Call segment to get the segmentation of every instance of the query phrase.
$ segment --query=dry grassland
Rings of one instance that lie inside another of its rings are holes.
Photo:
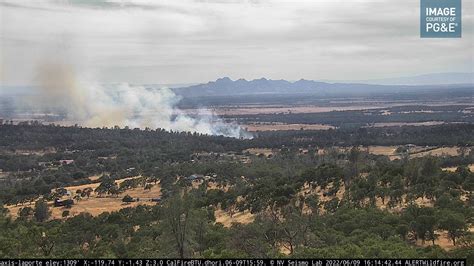
[[[217,209],[214,213],[216,220],[217,223],[220,223],[224,225],[224,227],[231,227],[233,223],[237,223],[246,224],[252,223],[254,221],[255,217],[254,215],[249,212],[251,211],[246,210],[242,212],[237,212],[231,217],[229,213],[221,209]]]
[[[430,155],[433,156],[455,156],[459,155],[458,148],[459,147],[442,147],[423,152],[421,152],[414,154],[411,155],[412,159],[414,157],[422,157]]]
[[[318,124],[286,124],[274,123],[272,124],[250,124],[242,125],[242,127],[248,131],[252,132],[261,131],[280,131],[301,130],[323,130],[334,129],[335,127],[330,125]]]
[[[378,123],[374,123],[367,127],[387,127],[400,126],[398,127],[405,126],[429,126],[445,124],[445,122],[439,121],[430,121],[426,122],[392,122]]]
[[[221,107],[208,110],[218,115],[243,115],[266,114],[277,114],[281,113],[285,114],[294,113],[318,113],[336,111],[361,110],[374,109],[382,107],[382,105],[378,106],[372,105],[358,105],[336,106],[316,106],[312,105],[308,106],[281,106],[261,105],[257,106],[252,106],[223,107]],[[186,109],[185,112],[191,114],[195,114],[199,112],[199,110],[193,109]]]
[[[263,154],[265,156],[273,155],[279,151],[277,150],[276,150],[265,148],[250,148],[243,151],[244,153],[249,152],[251,154],[256,155]]]
[[[454,166],[456,167],[450,167],[442,168],[443,171],[455,172],[457,170],[458,166]],[[469,164],[468,167],[472,173],[473,171],[474,173],[474,164]]]
[[[69,209],[70,215],[68,216],[74,216],[84,212],[89,213],[94,216],[96,216],[104,212],[110,212],[117,211],[124,208],[131,207],[135,207],[141,205],[155,205],[156,203],[149,201],[153,198],[157,198],[161,196],[161,189],[159,184],[155,184],[151,190],[146,190],[142,187],[127,190],[127,191],[117,196],[109,196],[99,197],[94,191],[89,198],[85,197],[78,201],[75,201],[73,206],[68,209],[64,207],[54,207],[53,201],[49,201],[48,203],[51,213],[51,219],[62,219],[62,212]],[[12,205],[7,205],[11,218],[17,218],[19,210],[24,207],[29,207],[34,208],[34,203],[24,203],[26,204]],[[94,189],[98,187],[100,183],[93,183],[84,185],[64,187],[75,195],[76,190],[82,190],[86,188],[90,188]],[[127,194],[134,198],[139,198],[139,202],[123,203],[122,198]],[[124,178],[116,181],[117,184],[129,179],[139,178],[137,177]]]

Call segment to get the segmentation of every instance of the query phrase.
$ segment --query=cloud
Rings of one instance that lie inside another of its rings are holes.
[[[402,76],[433,72],[473,71],[473,1],[463,1],[463,39],[419,39],[419,2],[410,0],[306,1],[195,1],[188,0],[140,1],[8,1],[1,2],[1,62],[2,84],[30,84],[35,82],[36,65],[46,58],[63,57],[74,64],[75,68],[93,75],[101,82],[168,83],[202,82],[224,76],[249,79],[263,76],[278,79],[363,79]]]

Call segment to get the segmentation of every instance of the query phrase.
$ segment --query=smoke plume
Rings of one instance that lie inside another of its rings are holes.
[[[167,130],[193,132],[211,135],[220,135],[238,138],[252,138],[251,134],[243,130],[237,124],[226,123],[210,112],[201,111],[195,116],[188,115],[176,107],[181,98],[168,88],[154,89],[147,88],[140,86],[134,86],[124,83],[116,85],[102,85],[79,80],[71,67],[63,64],[43,64],[38,71],[38,83],[37,94],[34,107],[45,112],[52,112],[60,109],[66,116],[68,122],[76,123],[89,127],[111,127],[115,126],[135,128],[162,128]]]

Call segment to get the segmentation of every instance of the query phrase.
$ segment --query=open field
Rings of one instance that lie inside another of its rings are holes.
[[[397,127],[404,126],[425,126],[440,125],[445,123],[446,122],[438,121],[430,121],[426,122],[390,122],[378,123],[374,123],[365,127],[388,127],[399,126]]]
[[[90,197],[89,199],[85,198],[75,202],[75,204],[69,210],[71,217],[83,212],[89,213],[94,216],[99,215],[104,212],[110,212],[117,211],[124,208],[131,207],[136,207],[140,205],[155,205],[155,202],[150,202],[151,198],[156,198],[161,196],[160,186],[157,184],[150,190],[145,190],[141,187],[128,190],[124,193],[121,194],[116,197],[111,196],[103,197],[99,197],[96,195]],[[62,212],[67,209],[63,207],[52,207],[52,218],[57,219],[61,218]],[[128,203],[121,202],[124,195],[129,195],[134,198],[139,198],[140,200],[136,202]]]
[[[411,146],[409,149],[410,158],[415,158],[427,156],[455,156],[459,155],[459,147],[443,147],[421,146]],[[379,155],[388,156],[390,160],[401,159],[401,156],[396,151],[400,146],[380,146],[372,145],[367,147],[361,146],[357,147],[362,151],[367,151],[372,154]],[[265,156],[274,155],[280,151],[276,149],[260,148],[251,148],[243,151],[255,155],[263,154]],[[334,146],[336,150],[348,152],[352,147],[340,147]],[[319,155],[323,155],[329,151],[325,148],[321,148],[317,150]],[[466,149],[466,153],[469,153],[472,148],[471,146]]]
[[[455,156],[459,155],[459,148],[457,147],[440,147],[432,150],[424,151],[412,154],[411,156],[414,157],[422,157],[431,155],[432,156]]]
[[[78,201],[75,200],[74,204],[71,208],[59,207],[54,207],[54,202],[50,201],[48,202],[51,212],[51,219],[63,219],[62,215],[63,211],[68,210],[70,212],[69,216],[74,216],[84,212],[89,213],[94,216],[99,215],[104,212],[110,212],[117,211],[124,208],[131,207],[135,207],[139,205],[155,205],[156,203],[151,201],[152,198],[157,198],[161,196],[161,189],[158,183],[149,190],[146,190],[142,187],[133,188],[117,196],[113,196],[99,197],[94,191],[89,198],[83,198]],[[10,216],[17,219],[19,210],[24,207],[29,207],[34,208],[34,204],[26,203],[25,204],[11,205],[6,206],[9,211]],[[72,192],[74,196],[76,190],[82,190],[86,188],[90,188],[94,189],[98,187],[100,183],[92,183],[92,184],[64,187],[68,190]],[[141,199],[137,202],[127,203],[122,202],[122,198],[126,195],[129,195],[134,198],[138,198]],[[116,180],[117,184],[129,179],[137,178],[139,177],[132,177]],[[67,197],[63,197],[64,200]]]
[[[278,150],[275,150],[267,148],[251,148],[243,151],[244,153],[247,152],[254,155],[258,155],[263,154],[265,156],[273,155],[274,154],[278,152]]]
[[[25,155],[23,156],[33,155],[44,156],[42,155],[56,153],[56,151],[52,146],[51,148],[47,148],[43,149],[33,150],[17,149],[13,151],[7,150],[0,150],[0,154],[4,154],[9,155],[13,154],[16,155]]]
[[[260,124],[254,123],[256,124],[251,124],[241,125],[244,129],[251,132],[262,131],[279,131],[284,130],[282,131],[291,130],[323,130],[334,129],[335,127],[330,125],[316,124],[292,124],[274,123],[270,123]]]
[[[396,150],[399,147],[397,146],[369,146],[368,148],[370,153],[377,155],[393,156],[394,155]]]
[[[421,146],[409,146],[409,152],[410,158],[415,158],[427,156],[434,156],[438,157],[445,156],[455,156],[459,155],[459,147],[443,147]],[[396,151],[400,146],[378,146],[372,145],[367,147],[359,146],[358,148],[362,151],[368,150],[368,152],[375,155],[379,155],[388,156],[390,160],[400,159],[402,157]],[[340,151],[348,151],[352,147],[333,147]],[[328,151],[325,149],[320,149],[318,154],[323,154]],[[466,150],[466,154],[473,148],[469,146]]]
[[[426,147],[414,146],[409,149],[410,158],[417,158],[427,156],[438,156],[436,157],[445,156],[459,156],[459,147]],[[369,152],[373,154],[379,155],[383,155],[387,156],[392,160],[396,159],[400,159],[400,155],[396,154],[396,149],[400,146],[369,146]],[[467,149],[467,154],[473,148],[471,147]]]
[[[232,218],[229,213],[224,211],[220,209],[217,209],[214,213],[214,214],[216,218],[216,222],[222,224],[226,227],[230,227],[233,223],[237,223],[246,224],[253,222],[255,218],[256,217],[247,210],[243,212],[237,212],[232,215]]]
[[[451,172],[455,172],[456,171],[458,167],[456,166],[454,167],[448,167],[442,168],[442,170]],[[473,171],[474,173],[474,164],[469,164],[468,167],[472,173]]]
[[[313,103],[315,104],[300,104],[296,103],[292,104],[273,104],[264,102],[252,104],[224,105],[226,104],[216,107],[210,107],[206,108],[206,111],[211,112],[217,115],[227,116],[230,115],[244,115],[267,114],[288,114],[311,113],[320,113],[336,111],[367,110],[415,105],[425,105],[427,110],[417,111],[410,111],[410,113],[433,113],[434,111],[430,110],[430,106],[440,107],[441,106],[457,106],[455,105],[465,106],[466,102],[448,101],[429,101],[427,102],[418,100],[398,101],[369,100],[359,100],[355,98],[346,101],[340,100],[327,102],[323,104]],[[183,109],[181,110],[188,114],[199,114],[203,109]],[[463,112],[468,112],[470,107],[466,107]],[[385,115],[393,114],[386,110]]]
[[[78,201],[70,208],[62,207],[54,207],[54,201],[47,202],[51,211],[51,215],[50,219],[64,219],[61,214],[67,210],[70,212],[69,217],[77,215],[81,213],[88,213],[93,216],[97,216],[105,212],[113,212],[125,208],[132,207],[136,207],[140,205],[153,205],[157,204],[150,199],[161,197],[161,189],[158,183],[149,190],[145,190],[141,187],[130,189],[116,197],[112,196],[100,197],[94,192],[90,198],[84,198]],[[249,211],[237,212],[231,216],[230,213],[218,208],[215,212],[216,222],[221,223],[228,228],[234,223],[240,223],[247,224],[253,222],[254,216]],[[10,205],[6,206],[9,211],[10,216],[15,219],[18,217],[18,213],[21,208],[26,207],[34,208],[34,203],[24,203],[26,204]],[[100,183],[93,183],[84,185],[64,187],[73,193],[77,190],[82,190],[86,188],[96,189]],[[140,198],[138,202],[127,203],[121,202],[124,195],[128,195],[134,198]],[[229,187],[219,187],[215,182],[209,182],[208,189],[221,189],[226,191]],[[116,180],[116,183],[119,184],[126,180],[139,177],[132,177]],[[198,186],[203,182],[193,182],[193,188]],[[98,179],[94,175],[91,179]]]
[[[281,114],[298,113],[320,113],[334,111],[360,110],[379,108],[378,107],[366,105],[342,106],[333,106],[329,107],[321,106],[264,106],[254,106],[242,107],[226,108],[226,107],[215,109],[210,110],[219,115],[239,115],[262,114],[276,114],[283,113]]]
[[[94,183],[81,185],[73,186],[68,186],[64,189],[74,192],[77,190],[82,190],[86,188],[90,188],[95,189],[100,185],[100,182],[96,182]],[[141,176],[136,176],[134,177],[129,177],[115,180],[115,183],[118,185],[123,182],[127,180],[139,178]],[[93,181],[97,181],[100,177],[101,176],[95,175],[88,178]]]

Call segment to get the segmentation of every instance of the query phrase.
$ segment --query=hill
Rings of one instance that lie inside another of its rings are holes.
[[[185,98],[193,97],[216,96],[263,95],[281,95],[306,94],[326,96],[344,94],[348,96],[378,93],[396,93],[416,91],[416,92],[460,88],[470,88],[473,86],[469,84],[443,85],[425,85],[421,86],[401,85],[383,85],[356,83],[332,83],[301,79],[297,81],[292,82],[285,80],[274,80],[263,78],[248,81],[244,79],[232,80],[228,77],[224,77],[208,83],[173,89],[175,93]]]

